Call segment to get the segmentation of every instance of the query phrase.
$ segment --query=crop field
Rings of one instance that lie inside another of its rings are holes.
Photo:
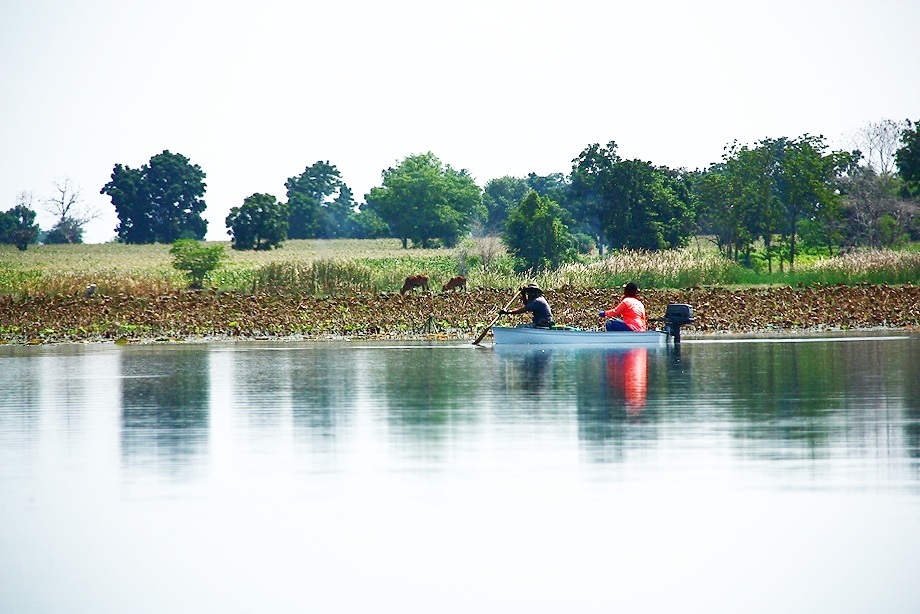
[[[430,277],[433,292],[454,275],[466,275],[470,288],[508,289],[533,281],[545,288],[617,288],[632,279],[642,288],[683,288],[705,286],[727,286],[846,284],[903,284],[920,282],[920,251],[860,251],[833,258],[803,258],[794,271],[754,272],[720,256],[707,241],[697,241],[687,248],[665,252],[615,252],[546,271],[514,271],[513,262],[497,238],[468,239],[453,249],[403,249],[399,240],[288,240],[281,249],[266,251],[234,251],[225,243],[206,243],[225,246],[226,260],[206,278],[208,289],[249,293],[293,293],[317,296],[338,296],[359,293],[396,293],[407,276],[422,273]],[[189,281],[173,267],[168,244],[132,245],[111,243],[75,245],[34,245],[22,253],[11,246],[0,245],[0,294],[19,296],[56,295],[79,296],[88,285],[95,284],[100,295],[154,296],[186,288]]]

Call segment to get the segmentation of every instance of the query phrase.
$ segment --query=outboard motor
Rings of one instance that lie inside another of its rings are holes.
[[[674,338],[674,343],[679,344],[681,340],[681,327],[694,322],[693,311],[692,307],[687,304],[667,304],[666,311],[662,320],[665,325],[665,332],[670,336]]]

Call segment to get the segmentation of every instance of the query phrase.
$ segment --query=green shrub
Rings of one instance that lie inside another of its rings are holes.
[[[218,268],[222,260],[226,258],[223,245],[206,246],[193,239],[179,239],[173,243],[169,253],[173,256],[173,267],[186,273],[192,288],[198,289],[203,287],[204,280],[208,273]]]

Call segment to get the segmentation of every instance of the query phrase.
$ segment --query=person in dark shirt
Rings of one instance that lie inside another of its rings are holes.
[[[520,289],[523,304],[520,308],[513,310],[502,310],[498,313],[512,315],[522,314],[528,312],[532,312],[532,327],[548,328],[553,325],[551,308],[544,297],[541,289],[535,284],[531,283],[524,286]]]

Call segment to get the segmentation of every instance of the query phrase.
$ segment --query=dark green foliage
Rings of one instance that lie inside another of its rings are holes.
[[[198,165],[192,165],[186,156],[165,151],[152,157],[147,165],[135,170],[117,163],[109,181],[100,192],[109,196],[117,211],[120,222],[116,229],[119,239],[127,243],[170,243],[180,238],[204,239],[208,223],[201,216],[206,207],[203,197],[206,186],[204,182],[205,174]]]
[[[233,249],[242,250],[266,250],[278,247],[287,238],[288,216],[288,206],[281,203],[272,195],[256,193],[246,198],[241,207],[233,207],[226,219],[226,224],[231,233]]]
[[[901,147],[897,150],[895,157],[898,168],[898,172],[904,181],[902,188],[902,193],[905,197],[920,198],[920,122],[908,122],[901,135]]]
[[[288,203],[288,236],[293,239],[324,238],[337,238],[347,236],[347,219],[354,211],[355,205],[352,198],[352,191],[345,185],[337,168],[326,161],[318,161],[313,165],[306,168],[302,174],[288,179],[286,184]]]
[[[458,171],[443,163],[432,153],[406,157],[397,167],[387,169],[383,174],[383,186],[372,188],[366,198],[368,209],[374,212],[387,223],[392,234],[402,240],[405,248],[411,239],[414,246],[431,247],[435,238],[446,246],[454,246],[461,237],[469,231],[473,219],[484,214],[481,190],[465,170]]]
[[[47,232],[44,238],[44,243],[49,244],[78,244],[83,243],[83,224],[73,218],[65,218],[58,221],[52,229]]]
[[[4,213],[0,213],[0,243],[13,244],[21,251],[25,251],[29,244],[35,243],[39,234],[39,226],[34,223],[36,213],[25,205],[18,205]]]
[[[226,258],[223,245],[206,246],[192,239],[180,239],[175,241],[170,249],[170,253],[173,257],[173,267],[186,273],[192,288],[199,289],[203,287],[204,280],[208,273],[216,269],[222,260]]]
[[[555,267],[574,258],[574,240],[567,227],[561,220],[565,213],[555,201],[531,191],[519,204],[510,210],[505,226],[504,241],[509,251],[518,261],[520,270],[530,269],[543,270]]]
[[[723,253],[750,266],[753,242],[759,239],[763,241],[768,268],[772,271],[772,258],[778,256],[793,265],[801,232],[800,225],[804,222],[809,243],[820,242],[830,246],[833,242],[841,240],[841,180],[846,170],[855,164],[854,152],[829,152],[823,138],[806,135],[793,139],[763,139],[753,147],[734,145],[728,148],[722,162],[713,166],[692,181],[697,199],[698,221],[702,232],[714,234]]]
[[[346,220],[345,231],[345,236],[350,238],[365,239],[373,239],[391,237],[389,227],[385,221],[372,210],[363,205],[358,211],[351,212]]]
[[[485,219],[481,221],[483,234],[490,235],[501,232],[507,219],[509,211],[520,203],[531,189],[525,179],[507,176],[489,180],[485,186],[483,196],[483,203],[486,213]]]
[[[598,247],[602,249],[605,244],[613,248],[656,250],[684,246],[692,233],[693,208],[689,190],[680,175],[664,167],[660,168],[639,160],[622,160],[616,153],[616,143],[610,141],[605,148],[595,144],[585,149],[573,163],[572,178],[572,201],[570,208],[574,216],[582,222],[582,228],[596,236]]]

